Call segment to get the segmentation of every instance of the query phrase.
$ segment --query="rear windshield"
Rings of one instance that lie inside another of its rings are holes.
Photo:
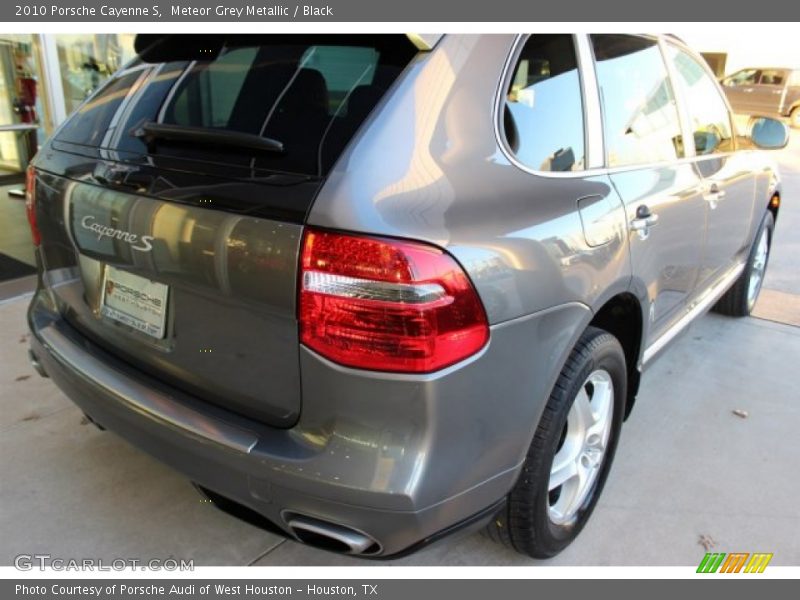
[[[175,60],[149,64],[141,61],[113,79],[74,114],[55,139],[75,144],[159,156],[211,162],[308,175],[325,175],[350,139],[417,51],[404,35],[354,36],[264,36],[228,36],[211,57],[192,60]],[[277,141],[283,151],[254,151],[247,143],[237,147],[235,140],[220,147],[218,138],[193,137],[199,130],[240,133]],[[188,136],[151,135],[154,125],[175,126]]]

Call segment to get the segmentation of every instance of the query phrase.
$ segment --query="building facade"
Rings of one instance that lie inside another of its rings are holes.
[[[133,44],[134,34],[0,34],[0,180],[17,177],[23,172],[37,144],[43,140],[100,85],[112,74],[134,56]]]

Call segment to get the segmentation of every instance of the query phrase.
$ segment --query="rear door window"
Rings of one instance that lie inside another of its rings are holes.
[[[658,43],[653,39],[628,35],[603,34],[591,36],[596,62],[596,69],[602,100],[606,149],[608,166],[613,167],[670,161],[684,156],[681,127],[674,95]]]
[[[757,84],[759,76],[759,71],[756,69],[743,69],[726,78],[723,83],[726,87],[748,86]]]
[[[783,70],[770,69],[766,69],[761,71],[761,75],[759,81],[760,84],[765,85],[784,85],[785,74]]]
[[[174,159],[229,164],[241,167],[314,176],[324,175],[396,78],[418,51],[404,35],[382,35],[341,37],[305,35],[289,36],[227,36],[213,56],[196,60],[177,60],[148,66],[149,71],[142,82],[130,74],[117,78],[91,101],[86,115],[71,119],[58,136],[59,140]],[[279,141],[283,152],[254,151],[252,147],[234,146],[222,148],[201,136],[191,139],[146,134],[148,124],[179,126],[185,131],[208,130],[246,134]],[[119,130],[113,135],[108,135],[112,122],[119,122]]]

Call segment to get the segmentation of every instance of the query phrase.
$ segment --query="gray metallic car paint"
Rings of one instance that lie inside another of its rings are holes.
[[[625,215],[619,198],[605,173],[583,177],[552,177],[532,175],[511,164],[496,140],[493,120],[485,118],[494,105],[502,69],[515,38],[507,35],[446,36],[431,54],[410,67],[395,85],[394,91],[377,109],[332,171],[309,214],[309,225],[424,240],[445,247],[465,268],[479,292],[491,323],[502,322],[567,302],[594,306],[615,283],[626,290],[631,272],[625,244]],[[586,242],[577,200],[593,196],[608,200],[607,207],[589,226],[613,230],[609,242],[593,249]]]
[[[534,395],[545,393],[551,370],[559,368],[560,352],[551,352],[538,361],[516,350],[522,346],[562,348],[573,343],[570,324],[583,320],[587,309],[573,304],[548,311],[546,324],[536,315],[493,327],[490,345],[466,362],[428,376],[406,376],[364,372],[338,367],[304,349],[301,356],[309,388],[304,390],[305,407],[297,425],[290,429],[272,429],[212,407],[142,374],[80,336],[63,322],[48,300],[48,294],[40,293],[31,305],[31,327],[37,334],[32,346],[50,376],[86,413],[210,489],[217,489],[281,523],[279,511],[286,509],[362,529],[379,539],[386,552],[393,553],[494,503],[513,483],[541,408]],[[71,340],[75,349],[69,354],[57,351]],[[185,421],[206,423],[205,428],[180,426]],[[505,409],[496,411],[500,399]]]
[[[514,165],[496,134],[494,121],[502,70],[517,38],[507,35],[444,36],[431,52],[420,54],[397,80],[334,167],[308,215],[307,223],[320,227],[423,240],[445,247],[464,267],[479,292],[491,324],[490,342],[479,354],[434,374],[407,375],[360,371],[339,366],[298,345],[294,312],[297,253],[303,226],[156,200],[126,191],[46,174],[46,160],[65,160],[50,148],[38,159],[40,200],[49,217],[41,221],[43,282],[29,309],[33,350],[55,382],[93,418],[202,484],[262,513],[285,530],[284,510],[351,526],[378,539],[384,554],[393,554],[476,513],[502,498],[514,484],[546,399],[570,351],[596,311],[617,294],[632,293],[641,301],[646,347],[687,314],[703,280],[716,281],[746,253],[765,204],[777,184],[767,163],[759,164],[750,151],[716,158],[720,164],[700,166],[697,160],[618,171],[597,170],[566,176],[540,175]],[[96,311],[97,276],[104,261],[168,282],[175,291],[171,313],[190,333],[191,348],[147,340],[101,323]],[[76,235],[69,224],[87,207],[102,206],[116,227],[155,236],[153,255],[136,257],[126,245],[99,246]],[[643,201],[662,217],[648,240],[635,240],[626,224]],[[207,237],[191,237],[188,256],[170,249],[181,237],[176,224],[191,220],[209,229]],[[703,193],[712,177],[729,190],[725,208],[713,214]],[[229,343],[217,365],[191,354],[194,346],[213,345],[224,331]],[[734,227],[737,234],[707,251],[706,221],[718,230]],[[181,379],[207,366],[207,379],[198,382],[202,395]],[[229,402],[214,396],[214,384],[231,391]],[[72,352],[57,351],[71,342]],[[759,175],[750,183],[754,164]]]
[[[52,290],[66,319],[87,336],[112,348],[132,364],[168,379],[211,401],[278,426],[292,426],[300,411],[300,396],[295,299],[297,258],[302,228],[297,225],[173,203],[42,173],[37,190],[42,204],[49,212],[40,253],[47,273],[60,268],[63,280]],[[109,264],[169,285],[167,336],[162,341],[143,335],[100,314],[104,267]],[[87,216],[100,225],[153,238],[151,251],[138,251],[123,240],[98,236],[81,225]]]

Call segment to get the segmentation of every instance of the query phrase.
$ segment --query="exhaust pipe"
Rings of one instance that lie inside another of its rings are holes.
[[[315,547],[335,552],[353,555],[378,554],[381,549],[380,545],[372,538],[361,532],[348,527],[300,515],[287,515],[286,518],[288,527],[299,541]]]
[[[314,547],[343,554],[358,555],[378,555],[382,549],[381,545],[368,535],[349,527],[286,511],[281,515],[290,532],[298,541]],[[260,513],[236,501],[221,495],[195,482],[191,483],[204,499],[208,500],[219,509],[239,519],[270,532],[285,537],[289,534],[282,528]]]
[[[218,509],[237,519],[281,537],[287,537],[285,530],[260,513],[234,500],[221,495],[203,486],[196,482],[192,482],[193,486],[203,498],[211,503]]]

